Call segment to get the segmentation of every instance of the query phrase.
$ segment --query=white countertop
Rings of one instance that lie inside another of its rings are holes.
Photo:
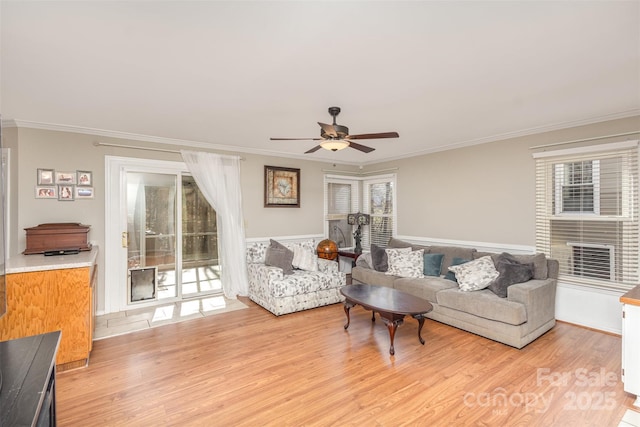
[[[94,245],[90,251],[81,251],[79,254],[69,255],[45,256],[40,254],[26,255],[19,255],[9,258],[6,265],[6,274],[51,270],[87,267],[91,267],[95,263],[98,251],[98,247]]]

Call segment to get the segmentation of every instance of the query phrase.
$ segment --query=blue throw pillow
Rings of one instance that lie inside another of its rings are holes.
[[[445,254],[441,254],[435,253],[433,254],[429,253],[425,253],[423,257],[424,257],[424,263],[423,272],[425,276],[440,276],[442,263]]]
[[[454,257],[452,261],[451,266],[460,265],[470,261],[472,260],[466,259],[465,259],[457,257]],[[451,280],[457,283],[457,281],[455,277],[455,273],[451,271],[448,271],[445,276],[444,278],[450,280]]]

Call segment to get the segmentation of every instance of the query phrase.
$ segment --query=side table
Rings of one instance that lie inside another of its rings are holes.
[[[347,257],[352,259],[352,267],[355,267],[357,259],[362,254],[360,253],[356,253],[352,251],[348,250],[339,250],[338,253],[339,256]]]

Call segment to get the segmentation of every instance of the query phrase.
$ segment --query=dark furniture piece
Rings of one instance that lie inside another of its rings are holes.
[[[25,228],[26,234],[26,248],[23,254],[28,255],[33,254],[67,252],[86,251],[90,251],[92,246],[88,241],[88,235],[90,226],[77,223],[46,223],[33,227]]]
[[[347,257],[352,259],[352,267],[355,267],[357,259],[363,253],[357,253],[353,251],[341,250],[337,252],[339,256]]]
[[[347,285],[341,289],[341,293],[345,296],[344,309],[348,320],[343,329],[347,330],[350,323],[350,309],[356,305],[360,305],[364,308],[372,311],[372,322],[375,322],[375,313],[378,312],[388,328],[390,337],[390,354],[395,355],[394,338],[397,327],[401,325],[405,316],[409,315],[419,321],[418,336],[421,345],[425,342],[421,336],[421,332],[426,314],[434,308],[427,300],[391,288],[361,284],[356,285]]]
[[[3,383],[0,392],[0,426],[56,426],[55,387],[55,361],[61,335],[60,330],[40,335],[0,342],[0,366]]]

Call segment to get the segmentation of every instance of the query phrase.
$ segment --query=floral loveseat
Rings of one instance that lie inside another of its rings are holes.
[[[315,253],[316,242],[312,239],[301,243],[292,243],[278,246],[274,250],[274,240],[271,244],[261,243],[254,243],[248,246],[246,256],[249,284],[249,298],[277,316],[285,314],[340,302],[345,300],[339,289],[346,285],[346,275],[339,271],[339,264],[335,261],[318,258]],[[295,261],[279,259],[275,262],[270,262],[269,251],[281,254],[286,251],[282,247],[301,255],[303,261]],[[279,266],[274,264],[285,263]]]

